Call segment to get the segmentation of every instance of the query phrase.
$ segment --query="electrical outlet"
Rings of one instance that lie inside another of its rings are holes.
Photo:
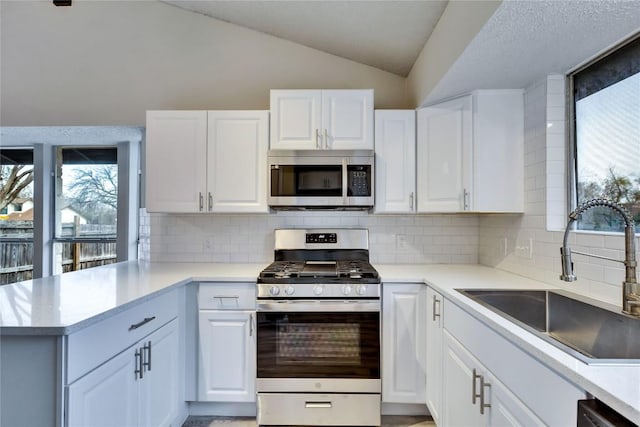
[[[407,236],[405,235],[399,234],[397,235],[396,236],[396,249],[405,249],[407,246]]]
[[[527,239],[518,239],[516,244],[514,253],[518,257],[526,259],[532,259],[533,251],[533,241],[532,237]]]

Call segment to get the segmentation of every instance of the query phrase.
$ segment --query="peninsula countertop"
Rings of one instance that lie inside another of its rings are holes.
[[[0,335],[67,335],[175,288],[192,282],[213,281],[234,283],[255,281],[259,273],[268,264],[166,263],[151,263],[131,261],[8,285],[0,286]],[[457,288],[498,288],[553,289],[551,285],[485,266],[436,264],[432,265],[387,265],[375,264],[384,283],[426,283],[518,346],[636,423],[640,420],[640,364],[589,365],[582,362],[457,292]]]

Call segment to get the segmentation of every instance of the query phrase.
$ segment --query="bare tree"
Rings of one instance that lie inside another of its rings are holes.
[[[10,166],[6,165],[1,167],[0,186],[0,209],[3,209],[18,198],[22,196],[24,192],[33,181],[33,168],[24,169],[28,166],[22,165],[16,165]]]
[[[106,211],[114,212],[117,208],[117,167],[114,165],[101,165],[103,166],[92,168],[83,168],[75,170],[75,175],[68,188],[71,195],[67,198],[71,205],[80,210],[88,216],[97,216],[104,215]]]

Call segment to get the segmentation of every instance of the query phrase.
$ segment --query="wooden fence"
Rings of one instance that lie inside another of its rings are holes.
[[[11,240],[11,238],[32,234],[32,221],[0,221],[0,235],[9,239],[8,241],[0,241],[0,285],[32,279],[33,275],[33,242]],[[69,272],[109,264],[116,262],[116,242],[108,242],[88,243],[84,242],[61,242],[57,245],[62,245],[62,272]],[[105,232],[114,231],[114,227],[105,228],[92,225],[80,231],[79,235],[83,237],[100,235]],[[82,224],[81,229],[86,227]]]

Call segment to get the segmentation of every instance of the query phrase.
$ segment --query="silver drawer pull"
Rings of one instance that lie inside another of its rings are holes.
[[[328,401],[320,401],[316,402],[310,401],[312,402],[305,402],[305,408],[332,408],[332,402]]]
[[[151,316],[153,317],[149,317],[145,318],[141,321],[135,324],[130,325],[129,329],[127,330],[131,331],[137,329],[145,324],[150,322],[156,318],[156,316]]]
[[[238,299],[241,297],[238,295],[216,295],[211,298],[215,299]]]

